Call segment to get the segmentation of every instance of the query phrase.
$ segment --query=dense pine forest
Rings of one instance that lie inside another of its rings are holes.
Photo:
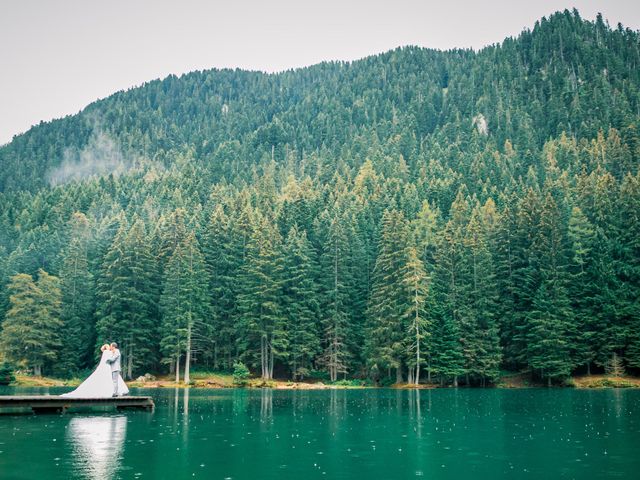
[[[575,10],[556,13],[515,37],[481,50],[439,51],[409,46],[353,62],[331,62],[275,74],[234,70],[210,70],[156,80],[91,104],[79,114],[36,126],[0,149],[0,353],[6,362],[41,373],[70,377],[95,364],[97,345],[113,340],[121,344],[128,379],[147,372],[177,372],[187,380],[193,368],[226,371],[241,362],[262,378],[368,378],[380,383],[399,381],[483,385],[494,383],[502,370],[528,372],[541,382],[560,383],[572,374],[604,370],[638,372],[640,363],[640,33],[608,24],[601,18],[585,22]]]

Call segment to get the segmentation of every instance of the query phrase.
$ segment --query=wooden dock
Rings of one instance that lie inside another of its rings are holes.
[[[0,396],[0,414],[5,409],[13,410],[30,408],[35,413],[63,413],[69,408],[83,408],[111,406],[117,409],[137,409],[154,410],[154,403],[152,397],[146,396],[129,396],[98,398],[69,398],[51,395],[42,395],[40,396]]]

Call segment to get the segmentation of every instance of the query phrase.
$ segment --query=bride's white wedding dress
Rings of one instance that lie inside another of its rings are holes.
[[[102,354],[100,361],[94,372],[73,391],[60,395],[61,397],[74,398],[97,398],[112,397],[114,388],[112,378],[111,368],[107,361],[111,356],[110,350],[105,350]],[[118,396],[129,394],[129,390],[120,374],[118,377]]]

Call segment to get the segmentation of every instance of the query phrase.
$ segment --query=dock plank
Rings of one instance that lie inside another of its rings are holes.
[[[0,396],[0,413],[2,409],[31,408],[35,413],[58,412],[63,412],[69,408],[74,407],[112,406],[118,409],[131,408],[137,408],[153,410],[155,406],[152,397],[146,396],[129,396],[115,397],[93,398],[70,398],[51,395],[31,396]]]

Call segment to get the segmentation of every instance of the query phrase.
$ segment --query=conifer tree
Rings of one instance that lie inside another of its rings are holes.
[[[88,363],[93,362],[94,326],[93,312],[94,304],[93,296],[94,292],[93,277],[89,270],[88,251],[90,238],[88,219],[81,213],[75,212],[69,222],[70,236],[69,241],[63,255],[62,268],[61,272],[62,312],[61,318],[64,324],[62,339],[64,352],[74,352],[69,355],[63,355],[57,365],[57,374],[70,375]]]
[[[246,353],[241,347],[244,343],[242,328],[243,323],[239,309],[239,299],[243,286],[242,280],[243,270],[247,263],[250,244],[257,213],[251,205],[249,189],[244,189],[230,201],[228,216],[221,206],[213,212],[206,234],[203,249],[209,270],[211,284],[212,310],[213,319],[216,324],[216,347],[220,348],[220,354],[223,358],[221,365],[227,369],[231,369],[240,356]]]
[[[619,228],[622,251],[620,273],[625,285],[624,292],[624,308],[623,312],[627,326],[627,347],[625,353],[625,359],[629,366],[635,368],[640,368],[640,172],[635,175],[627,174],[620,187],[620,214],[619,221],[623,224]]]
[[[528,321],[526,329],[527,349],[526,355],[528,359],[529,366],[550,384],[553,379],[562,379],[570,374],[574,366],[570,355],[569,340],[575,336],[574,319],[566,289],[568,278],[567,265],[568,267],[567,249],[561,212],[552,196],[548,192],[542,205],[536,240],[533,246],[534,261],[538,267],[541,280],[528,315]]]
[[[469,210],[468,203],[461,189],[452,205],[449,220],[445,225],[436,252],[437,266],[436,277],[438,296],[442,309],[440,315],[440,335],[444,336],[439,354],[441,359],[451,355],[454,363],[442,371],[443,361],[440,362],[440,373],[448,377],[453,376],[453,382],[457,387],[459,374],[469,372],[468,367],[475,355],[473,342],[474,319],[468,312],[469,306],[466,302],[469,286],[469,265],[465,258],[464,241],[465,226],[468,220]],[[466,360],[462,366],[456,363],[460,352]]]
[[[464,363],[465,361],[462,350],[460,340],[460,336],[457,323],[453,321],[450,310],[444,307],[443,298],[436,298],[431,314],[433,319],[432,351],[431,355],[430,368],[433,373],[439,377],[441,385],[452,380],[453,386],[458,387],[458,378],[465,373]]]
[[[293,378],[302,379],[311,369],[314,360],[321,350],[319,333],[318,329],[320,312],[318,298],[318,287],[317,283],[318,267],[315,257],[315,252],[304,231],[300,232],[295,225],[289,232],[283,248],[284,263],[283,278],[283,291],[282,296],[284,312],[286,316],[290,355],[289,362]]]
[[[617,223],[618,213],[614,193],[620,189],[611,173],[602,170],[599,165],[589,177],[585,201],[586,206],[585,213],[593,224],[594,234],[591,255],[591,264],[587,266],[588,275],[593,278],[594,292],[586,297],[589,303],[590,317],[589,330],[594,333],[591,337],[596,365],[603,367],[609,363],[614,353],[621,352],[626,341],[626,330],[622,313],[624,309],[624,288],[618,273],[620,268],[619,255],[619,238],[625,227]]]
[[[323,349],[322,362],[326,367],[331,381],[336,381],[339,373],[346,374],[349,360],[352,355],[347,346],[348,337],[351,333],[352,310],[350,303],[350,287],[352,283],[352,271],[349,264],[349,233],[343,216],[336,210],[331,214],[326,210],[321,216],[321,221],[317,227],[322,233],[320,237],[321,246],[320,267],[320,295],[321,301]]]
[[[238,300],[238,321],[240,326],[239,345],[253,365],[260,363],[261,377],[266,380],[273,378],[274,365],[275,359],[286,360],[289,354],[289,342],[281,304],[282,280],[282,266],[281,239],[275,226],[266,218],[262,217],[256,219],[252,234],[247,247],[247,255],[238,280],[240,289]]]
[[[366,361],[363,355],[363,346],[365,342],[365,327],[367,320],[367,307],[372,288],[373,275],[372,271],[375,259],[375,249],[373,253],[368,233],[362,226],[361,220],[357,217],[356,209],[352,204],[346,213],[346,218],[348,243],[346,265],[347,269],[346,276],[350,285],[347,307],[349,311],[349,335],[346,336],[345,347],[349,355],[346,366],[348,371],[355,375],[364,375]]]
[[[462,323],[467,325],[467,330],[463,337],[473,353],[473,360],[467,359],[467,368],[470,373],[479,376],[483,385],[488,380],[493,381],[498,377],[501,360],[501,355],[499,343],[499,333],[495,316],[497,301],[497,289],[493,259],[489,246],[494,237],[494,232],[497,222],[492,201],[488,201],[484,206],[477,205],[473,210],[466,231],[464,240],[465,250],[465,260],[468,264],[470,276],[464,302],[467,306],[465,313],[472,316],[472,320]]]
[[[4,318],[4,314],[8,308],[8,293],[5,287],[9,282],[8,277],[7,267],[8,259],[7,250],[4,246],[0,245],[0,288],[0,310],[0,318]]]
[[[184,354],[184,381],[189,384],[191,360],[194,353],[200,350],[203,344],[213,333],[213,326],[210,322],[210,306],[208,292],[209,285],[205,262],[194,234],[190,233],[182,242],[178,244],[169,258],[165,270],[162,294],[160,298],[160,310],[162,315],[161,342],[162,353],[170,360],[175,360],[176,383],[180,377],[180,359]]]
[[[423,285],[424,279],[413,278],[415,289],[411,289],[411,274],[423,277],[423,272],[415,270],[420,268],[416,258],[411,258],[410,233],[408,224],[402,213],[395,210],[387,210],[383,213],[379,250],[374,269],[373,283],[368,312],[369,321],[366,348],[366,354],[373,367],[378,370],[395,368],[397,382],[402,382],[402,371],[408,357],[407,344],[408,331],[417,329],[419,337],[420,324],[412,326],[413,320],[407,312],[411,311],[421,317],[423,306],[423,299],[419,301],[418,310],[414,309],[416,298],[424,296]],[[407,268],[410,260],[413,264],[413,272]]]
[[[213,211],[206,226],[202,248],[206,264],[209,281],[209,291],[211,306],[211,323],[213,327],[212,337],[213,349],[212,353],[214,369],[218,369],[222,366],[227,369],[232,368],[236,345],[236,337],[237,331],[233,321],[236,310],[236,285],[237,273],[241,259],[233,242],[230,221],[221,205],[217,205]]]
[[[576,329],[576,336],[572,341],[571,347],[576,365],[586,365],[587,373],[591,374],[591,366],[595,359],[597,347],[594,343],[594,326],[591,305],[596,287],[594,280],[591,256],[591,251],[594,239],[594,233],[593,225],[579,207],[573,207],[570,216],[568,226],[568,237],[571,255],[569,268],[569,272],[571,276],[568,291],[574,313]]]
[[[123,372],[127,378],[132,378],[133,372],[153,368],[157,359],[157,339],[158,317],[157,305],[159,294],[157,284],[157,264],[150,251],[149,239],[141,219],[135,218],[129,231],[125,225],[121,226],[105,258],[97,287],[97,320],[96,327],[99,342],[117,341],[123,354]]]
[[[61,301],[60,282],[58,278],[49,274],[43,270],[39,270],[37,282],[34,282],[31,276],[26,274],[19,274],[12,276],[8,288],[10,295],[10,307],[5,316],[0,337],[0,348],[7,359],[19,365],[33,369],[35,375],[42,375],[44,369],[57,359],[60,352],[61,342],[60,330],[63,324],[60,318]]]
[[[156,235],[158,258],[163,269],[176,247],[185,239],[188,233],[187,225],[188,221],[187,216],[187,211],[183,208],[176,208],[169,215],[161,217],[158,224]]]
[[[440,223],[441,219],[441,215],[439,210],[431,205],[426,201],[424,201],[421,209],[412,223],[413,235],[413,242],[417,249],[417,252],[425,267],[429,271],[433,271],[435,264],[435,254],[438,234],[441,227]]]
[[[540,219],[541,202],[539,192],[530,187],[518,204],[515,222],[515,236],[512,246],[511,255],[512,259],[511,266],[511,292],[513,296],[513,309],[506,314],[511,316],[512,320],[506,335],[510,335],[512,345],[508,351],[514,351],[512,365],[519,367],[529,366],[529,360],[527,356],[528,336],[527,338],[528,314],[533,310],[533,302],[540,284],[539,267],[534,263],[533,244],[538,235]]]
[[[408,301],[403,302],[402,323],[407,326],[407,338],[405,342],[408,346],[406,363],[408,367],[408,382],[416,385],[420,383],[421,368],[430,354],[432,347],[432,325],[426,310],[428,291],[428,278],[415,247],[411,246],[406,250],[405,264],[402,268],[400,279]]]
[[[568,308],[568,300],[562,290],[555,290],[554,282],[545,280],[538,290],[533,302],[532,309],[528,316],[527,341],[527,355],[529,366],[551,385],[552,380],[565,378],[571,373],[572,367],[569,355],[570,350],[567,336],[568,326],[567,318],[570,314]]]

